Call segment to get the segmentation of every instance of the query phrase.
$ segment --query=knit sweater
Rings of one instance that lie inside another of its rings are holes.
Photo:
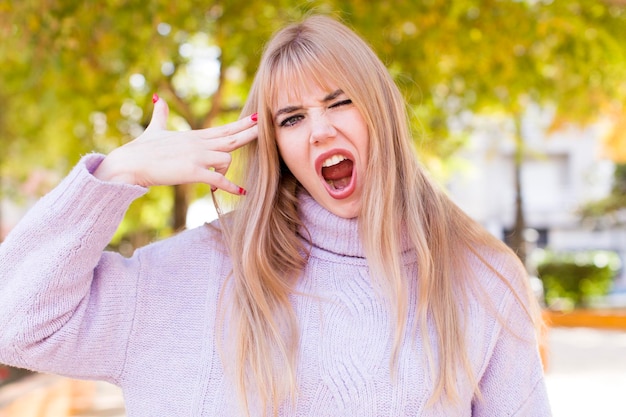
[[[88,154],[57,187],[36,204],[0,246],[0,363],[77,378],[105,380],[122,387],[128,417],[157,416],[239,416],[243,414],[231,376],[231,349],[223,349],[217,323],[218,297],[232,263],[215,227],[206,225],[137,249],[131,259],[104,250],[131,202],[146,192],[143,187],[103,182],[91,175],[102,159],[102,155]],[[341,219],[321,207],[306,193],[300,199],[299,212],[306,229],[310,255],[292,300],[299,324],[300,339],[296,374],[298,391],[294,401],[287,400],[280,408],[280,416],[489,416],[549,417],[550,413],[540,360],[529,322],[509,288],[480,262],[471,262],[494,309],[470,298],[465,325],[469,361],[479,383],[482,396],[477,398],[466,377],[458,376],[459,403],[442,400],[427,407],[436,380],[428,367],[421,331],[408,334],[400,350],[394,379],[391,361],[395,320],[384,300],[374,289],[355,219]],[[416,276],[417,264],[415,252],[406,247],[402,255],[409,275]],[[503,255],[483,254],[504,275],[511,272]],[[416,289],[413,283],[408,326],[416,322]],[[253,407],[252,415],[263,415]]]

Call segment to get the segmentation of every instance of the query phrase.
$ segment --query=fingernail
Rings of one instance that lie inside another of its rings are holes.
[[[153,104],[157,102],[159,99],[159,98],[158,94],[154,93],[152,97],[152,100]]]
[[[217,187],[211,187],[211,192],[215,193],[217,191]]]
[[[244,188],[240,187],[239,187],[238,191],[240,195],[244,195],[244,197],[247,193],[247,192]]]
[[[258,113],[255,113],[250,116],[252,121],[256,122],[258,119]]]

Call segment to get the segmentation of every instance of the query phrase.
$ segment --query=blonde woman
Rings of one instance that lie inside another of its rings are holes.
[[[241,120],[223,127],[187,132],[166,131],[167,104],[156,96],[152,122],[141,136],[106,156],[86,155],[64,181],[33,208],[0,247],[0,362],[75,377],[107,380],[123,388],[128,416],[550,416],[537,344],[538,311],[521,264],[507,248],[468,217],[433,184],[415,158],[402,97],[382,63],[360,37],[329,17],[313,16],[278,32],[266,47]],[[141,248],[129,259],[103,251],[129,204],[151,185],[199,182],[242,196],[237,208],[216,222]],[[231,150],[245,150],[243,188],[223,177],[231,163]]]

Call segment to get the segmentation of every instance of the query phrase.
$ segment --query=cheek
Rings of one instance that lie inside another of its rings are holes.
[[[278,151],[281,158],[285,163],[289,165],[288,158],[290,154],[288,147],[285,143],[285,142],[278,139],[277,138],[276,146],[277,144]]]
[[[277,144],[279,154],[282,159],[291,172],[296,176],[298,176],[298,167],[303,165],[303,157],[302,148],[294,141],[286,140],[282,140],[278,139]]]

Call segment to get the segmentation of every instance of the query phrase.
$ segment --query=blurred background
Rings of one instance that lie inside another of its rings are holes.
[[[330,14],[343,20],[370,43],[388,67],[407,99],[419,157],[462,208],[515,250],[526,265],[549,324],[543,350],[548,386],[556,417],[585,415],[626,416],[626,287],[626,227],[626,0],[546,0],[282,1],[108,0],[104,1],[0,0],[0,242],[38,198],[51,189],[86,152],[106,153],[137,136],[149,122],[154,92],[169,102],[171,129],[194,129],[218,125],[238,118],[265,42],[275,29],[310,12]],[[0,365],[0,416],[125,415],[119,390],[104,384],[72,381]],[[132,205],[110,246],[128,256],[135,248],[215,217],[206,185],[156,187]]]

